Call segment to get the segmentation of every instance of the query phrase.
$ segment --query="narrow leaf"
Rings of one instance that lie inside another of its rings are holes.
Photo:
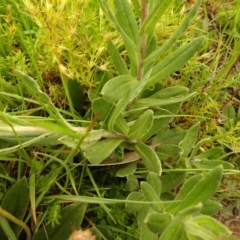
[[[145,86],[145,90],[146,89],[169,76],[171,74],[186,64],[189,59],[194,56],[194,55],[200,47],[203,41],[203,37],[199,37],[184,45],[178,48],[177,50],[170,54],[159,63],[153,68],[151,76]]]
[[[182,149],[183,150],[182,157],[185,158],[188,156],[192,149],[197,139],[198,134],[200,127],[200,123],[198,122],[190,128],[187,132],[187,133],[184,138],[180,143],[179,145]]]
[[[159,195],[160,197],[161,189],[161,181],[159,177],[156,173],[152,172],[149,172],[148,176],[147,177],[147,183],[149,183],[154,190],[158,197]]]
[[[148,183],[143,181],[143,182],[140,183],[140,186],[144,196],[147,201],[152,202],[158,202],[158,201],[161,203],[157,204],[151,204],[152,208],[159,212],[161,212],[163,208],[163,204],[164,203],[160,202],[160,198],[159,197],[156,193],[153,187]]]
[[[176,209],[173,211],[176,213],[184,209],[185,208],[192,206],[200,202],[204,203],[204,202],[214,194],[218,187],[222,177],[222,167],[220,166],[213,169],[209,172],[204,175],[202,179],[199,180],[196,184],[186,196]]]
[[[144,64],[147,65],[151,62],[155,60],[155,58],[160,56],[168,50],[175,42],[187,29],[194,17],[201,2],[201,0],[198,0],[189,12],[183,21],[175,32],[171,37],[171,38],[164,42],[164,44],[158,49],[152,53],[144,60]]]
[[[113,41],[109,41],[107,44],[107,48],[110,55],[110,57],[115,67],[119,74],[120,75],[127,75],[129,73],[126,64],[123,60],[118,51],[112,42]]]

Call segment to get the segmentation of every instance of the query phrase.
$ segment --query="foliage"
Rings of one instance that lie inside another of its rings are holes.
[[[235,98],[237,91],[230,97],[222,90],[228,86],[229,74],[238,58],[240,44],[236,41],[238,28],[236,13],[232,13],[234,32],[229,32],[229,28],[220,12],[216,18],[217,24],[226,27],[223,32],[232,40],[225,40],[222,34],[219,44],[234,45],[232,52],[228,49],[224,56],[230,61],[218,72],[217,58],[221,50],[217,50],[210,65],[205,61],[213,33],[209,30],[205,39],[199,31],[202,21],[195,17],[208,4],[197,0],[185,14],[185,5],[176,1],[163,0],[121,1],[68,1],[38,2],[25,0],[3,4],[6,11],[1,31],[8,33],[1,35],[2,40],[8,39],[7,47],[1,44],[1,73],[0,126],[0,157],[3,162],[0,169],[2,196],[0,212],[1,229],[0,233],[1,239],[17,239],[21,238],[34,239],[66,239],[80,227],[90,229],[98,239],[214,239],[231,236],[231,232],[226,227],[211,216],[219,212],[222,207],[219,199],[224,198],[223,183],[230,181],[226,175],[237,173],[232,170],[238,159],[239,109],[230,101],[240,102]],[[180,15],[181,23],[175,23],[167,18],[172,14]],[[167,21],[175,27],[168,36]],[[218,76],[224,86],[218,86]],[[207,72],[209,68],[213,72],[211,77]],[[233,160],[228,162],[228,156],[232,156]],[[212,90],[217,85],[216,93]]]

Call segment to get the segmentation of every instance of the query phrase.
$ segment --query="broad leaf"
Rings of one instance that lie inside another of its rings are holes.
[[[98,164],[102,162],[104,160],[109,157],[112,152],[123,142],[123,139],[115,139],[109,138],[100,141],[88,147],[84,150],[84,155],[91,164]]]
[[[151,187],[156,191],[154,192],[158,195],[156,196],[160,196],[161,190],[161,181],[159,177],[156,173],[152,172],[148,172],[150,173],[147,176],[147,183],[151,185]]]
[[[136,171],[137,163],[138,162],[131,162],[133,163],[129,163],[124,165],[120,167],[119,168],[116,173],[116,176],[121,177],[125,177],[129,175],[131,175]]]
[[[153,123],[153,111],[151,110],[147,110],[140,116],[138,118],[131,127],[129,131],[128,136],[129,141],[137,140],[141,139],[141,137],[145,135],[151,128]]]
[[[138,143],[134,145],[134,147],[137,153],[141,156],[142,160],[145,165],[149,170],[154,172],[159,176],[161,175],[162,171],[161,162],[154,150],[153,150],[148,146],[145,144],[141,142],[138,142]]]
[[[131,192],[128,196],[126,200],[125,207],[126,211],[129,213],[135,213],[140,210],[143,206],[142,204],[137,204],[133,202],[132,201],[136,201],[136,202],[140,201],[144,201],[145,199],[143,194],[139,192]],[[127,202],[130,200],[131,202]]]

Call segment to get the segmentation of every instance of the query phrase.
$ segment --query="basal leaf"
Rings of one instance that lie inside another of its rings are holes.
[[[119,167],[119,168],[116,173],[116,176],[121,177],[125,177],[129,175],[132,175],[136,170],[137,162],[131,162],[133,163],[129,163]]]
[[[125,206],[126,211],[129,213],[135,213],[140,210],[143,206],[142,204],[137,204],[132,202],[128,202],[126,201]],[[145,199],[144,200],[144,195],[142,193],[138,192],[131,192],[128,196],[126,200],[127,200],[134,201],[144,201]]]
[[[118,139],[109,138],[102,140],[88,147],[84,150],[84,155],[91,164],[98,164],[102,162],[104,160],[109,157],[112,152],[123,142],[123,139]]]
[[[161,189],[161,181],[158,175],[154,172],[149,172],[149,174],[147,176],[147,184],[148,182],[155,191],[158,197],[159,195],[160,197]]]
[[[153,150],[148,146],[145,144],[141,142],[138,142],[138,143],[134,145],[134,147],[137,153],[141,156],[142,160],[145,165],[149,170],[154,172],[159,176],[161,175],[162,171],[161,162],[154,150]]]

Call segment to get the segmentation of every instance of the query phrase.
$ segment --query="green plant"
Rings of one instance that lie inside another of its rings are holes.
[[[201,148],[206,142],[216,140],[232,133],[221,131],[219,135],[199,139],[200,122],[195,123],[188,129],[174,127],[175,119],[187,116],[199,120],[208,118],[200,116],[179,114],[182,104],[198,94],[185,86],[167,86],[166,79],[187,63],[202,46],[203,37],[192,38],[187,44],[178,40],[188,28],[201,2],[197,1],[173,35],[160,46],[155,31],[157,23],[171,5],[172,1],[147,0],[137,1],[133,0],[131,6],[127,0],[114,0],[111,8],[105,0],[99,0],[98,2],[106,16],[115,27],[122,40],[108,42],[107,49],[115,70],[108,74],[101,71],[97,77],[96,89],[89,91],[90,106],[83,120],[74,109],[83,115],[83,109],[77,104],[82,103],[82,89],[77,81],[66,80],[64,76],[70,77],[66,72],[61,71],[64,89],[70,105],[70,113],[55,106],[55,102],[44,92],[41,79],[36,80],[15,68],[14,73],[20,81],[28,95],[32,95],[35,100],[13,93],[11,97],[39,107],[11,113],[0,112],[0,137],[1,143],[0,156],[5,160],[14,160],[13,153],[17,153],[19,176],[23,173],[23,164],[30,168],[29,191],[32,214],[27,214],[26,221],[32,216],[35,224],[33,239],[58,239],[64,235],[66,239],[81,223],[88,203],[101,205],[97,212],[98,225],[91,228],[99,239],[124,238],[121,228],[132,216],[137,215],[137,224],[132,224],[136,230],[136,237],[131,230],[127,238],[173,239],[173,230],[177,230],[175,239],[213,239],[231,235],[228,229],[209,216],[220,210],[221,206],[216,200],[210,198],[218,191],[224,171],[234,167],[221,156],[223,148],[217,147],[201,152]],[[120,193],[120,187],[111,194],[97,185],[96,180],[89,168],[91,166],[115,166],[119,166],[115,176],[127,178],[126,189],[130,193],[125,201]],[[125,203],[126,212],[123,218],[116,219],[121,207],[114,205],[108,208],[105,204],[122,204]],[[37,221],[36,209],[48,204],[41,220]],[[229,119],[232,115],[232,109],[227,116],[229,121],[225,125],[228,131],[232,122],[237,125],[237,116],[233,121]],[[12,227],[6,224],[3,230],[7,233],[18,236]],[[93,187],[91,189],[85,188],[83,183],[86,176]],[[75,202],[60,211],[61,203]],[[119,229],[101,224],[106,223],[113,224],[119,223]],[[50,6],[48,10],[54,12],[53,16],[59,19],[59,14]],[[40,111],[45,115],[40,117],[31,113]],[[6,174],[4,178],[11,182],[15,181]],[[76,169],[79,165],[83,167],[80,175]],[[46,223],[47,236],[42,225]],[[41,19],[39,11],[35,19]],[[53,26],[57,29],[58,23],[53,22]],[[67,55],[63,54],[59,59],[64,59]],[[71,39],[65,44],[71,46]],[[88,223],[93,224],[90,219],[86,217]],[[61,61],[56,65],[61,69]],[[115,231],[116,235],[108,232]],[[57,32],[51,31],[53,36]],[[42,18],[43,23],[47,22]]]

